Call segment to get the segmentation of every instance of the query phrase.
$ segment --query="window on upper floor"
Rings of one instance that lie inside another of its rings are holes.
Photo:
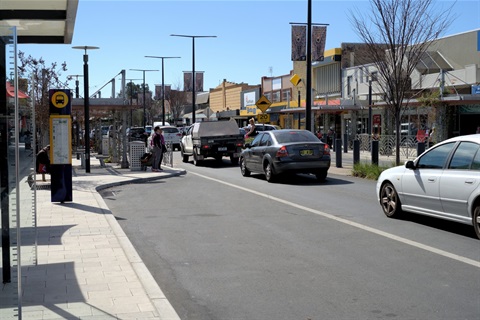
[[[288,89],[286,90],[282,90],[282,101],[287,101],[292,100],[291,91],[292,90]]]
[[[281,97],[281,91],[277,91],[273,92],[272,100],[269,101],[273,102],[280,102],[281,100],[280,101]]]

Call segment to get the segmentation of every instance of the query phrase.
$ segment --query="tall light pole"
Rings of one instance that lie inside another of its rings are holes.
[[[181,57],[172,57],[154,56],[146,56],[144,57],[151,58],[157,58],[162,59],[162,70],[161,68],[162,76],[162,111],[163,117],[162,116],[163,123],[161,124],[165,125],[165,94],[164,75],[164,59],[168,59],[179,58]]]
[[[171,34],[171,36],[192,38],[192,124],[195,123],[196,108],[195,105],[195,38],[216,38],[216,36],[201,36],[185,35]]]
[[[75,98],[79,98],[79,82],[78,77],[83,77],[83,75],[69,75],[68,77],[69,79],[73,79],[74,76],[76,78],[75,83]]]
[[[84,64],[84,113],[85,129],[85,167],[86,173],[90,173],[90,137],[89,114],[89,85],[88,62],[88,57],[87,50],[99,49],[99,47],[93,46],[76,46],[72,49],[77,49],[84,50],[84,54],[83,58]]]
[[[312,73],[311,53],[312,46],[311,42],[312,36],[311,32],[312,24],[312,0],[308,0],[307,17],[307,57],[306,61],[307,65],[306,76],[306,116],[305,121],[306,119],[305,129],[311,132],[311,117],[312,87],[311,75]]]
[[[143,128],[147,127],[146,126],[146,107],[145,103],[146,101],[146,97],[145,78],[145,73],[151,71],[160,71],[158,70],[140,69],[129,69],[132,71],[142,71],[143,73]]]

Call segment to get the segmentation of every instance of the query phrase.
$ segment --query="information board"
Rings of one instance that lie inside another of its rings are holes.
[[[50,130],[51,128],[50,137],[51,141],[50,145],[51,149],[51,164],[71,164],[71,116],[50,116]]]

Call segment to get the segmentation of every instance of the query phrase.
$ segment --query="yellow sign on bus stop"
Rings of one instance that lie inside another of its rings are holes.
[[[67,106],[69,101],[69,97],[68,96],[65,92],[61,91],[56,91],[56,92],[52,94],[51,101],[54,107],[59,108],[63,108]]]

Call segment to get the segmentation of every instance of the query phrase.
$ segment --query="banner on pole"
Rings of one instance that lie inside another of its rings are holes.
[[[291,58],[292,61],[306,61],[306,26],[298,25],[293,25],[292,28],[292,40],[291,47],[292,51]]]
[[[326,39],[326,26],[313,26],[312,35],[312,61],[323,61],[324,59],[324,54]]]

